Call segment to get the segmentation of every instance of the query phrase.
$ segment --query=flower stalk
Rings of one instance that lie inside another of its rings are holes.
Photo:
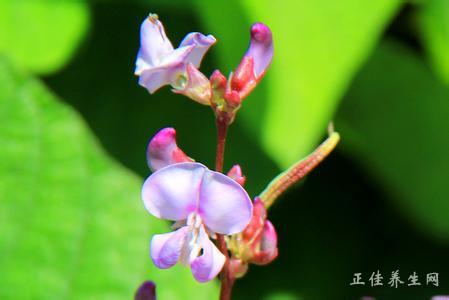
[[[220,300],[231,300],[232,289],[235,279],[230,271],[230,262],[228,250],[226,242],[224,235],[217,234],[217,243],[219,249],[225,257],[225,263],[222,270],[221,275],[221,279]],[[227,134],[229,125],[226,119],[217,116],[216,120],[217,134],[216,161],[216,172],[223,172],[224,156]]]

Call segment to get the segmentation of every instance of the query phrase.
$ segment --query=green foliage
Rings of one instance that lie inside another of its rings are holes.
[[[223,43],[218,43],[216,47],[228,47],[221,52],[231,58],[226,61],[229,66],[236,66],[238,62],[231,49],[241,50],[240,58],[245,53],[241,43],[249,39],[248,29],[251,23],[257,21],[265,22],[272,28],[275,46],[275,55],[272,67],[268,72],[265,94],[249,98],[245,104],[245,110],[251,109],[257,112],[247,114],[251,119],[251,128],[258,132],[263,145],[274,160],[284,168],[305,155],[315,146],[322,135],[336,108],[339,100],[359,67],[371,51],[381,33],[399,6],[400,1],[392,0],[361,1],[357,0],[333,1],[264,1],[247,0],[243,1],[201,3],[206,23]],[[259,97],[266,97],[265,103],[260,101]],[[263,111],[256,106],[264,105]]]
[[[1,272],[0,299],[129,299],[143,280],[150,279],[156,282],[159,299],[187,299],[194,294],[197,299],[213,299],[217,292],[215,283],[203,285],[196,283],[187,268],[176,268],[169,270],[159,270],[154,267],[149,257],[149,241],[153,234],[169,231],[165,223],[150,216],[144,209],[140,199],[141,179],[115,162],[103,151],[82,120],[71,108],[62,103],[43,87],[41,83],[14,70],[2,59],[0,65],[0,138],[2,145],[0,152],[0,229],[0,266]]]
[[[40,0],[26,1],[0,1],[0,53],[6,54],[21,66],[35,73],[45,74],[53,72],[63,67],[72,56],[86,32],[89,24],[89,12],[87,3],[81,0],[57,1]]]
[[[447,184],[447,172],[449,168],[448,152],[449,148],[448,130],[449,126],[449,89],[437,81],[422,61],[405,47],[388,40],[379,50],[354,83],[341,107],[336,124],[341,131],[344,150],[352,156],[357,157],[362,165],[366,167],[392,198],[396,200],[403,211],[420,226],[430,230],[433,235],[449,240],[449,190]]]
[[[419,18],[421,31],[423,40],[433,66],[442,79],[447,84],[449,84],[449,1],[445,0],[425,0],[419,8]]]

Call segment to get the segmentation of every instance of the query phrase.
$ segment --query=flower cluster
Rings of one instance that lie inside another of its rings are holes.
[[[242,100],[253,90],[264,75],[266,70],[270,64],[273,56],[273,44],[271,32],[267,26],[261,23],[254,24],[251,29],[251,38],[250,45],[242,60],[236,70],[230,74],[228,80],[218,69],[211,75],[210,80],[198,69],[205,54],[217,40],[211,35],[204,35],[198,32],[190,33],[183,39],[178,48],[174,49],[170,41],[167,37],[164,28],[157,15],[151,13],[141,25],[141,46],[137,56],[135,74],[139,76],[139,84],[146,88],[152,94],[164,85],[170,85],[175,93],[183,94],[195,101],[204,105],[210,105],[218,117],[228,124],[232,123],[236,112],[240,107]]]
[[[143,22],[141,28],[141,46],[137,56],[135,74],[139,76],[139,83],[151,93],[166,85],[170,85],[175,93],[182,94],[201,104],[210,106],[215,114],[218,134],[215,172],[202,164],[194,161],[177,145],[175,128],[163,128],[150,140],[147,150],[147,161],[152,173],[143,184],[142,195],[145,208],[154,216],[158,218],[173,221],[172,232],[154,235],[152,239],[150,253],[154,264],[161,269],[169,268],[179,262],[189,266],[195,279],[200,282],[207,282],[222,272],[222,299],[229,299],[233,281],[245,274],[249,264],[266,265],[278,257],[278,242],[276,230],[267,217],[267,210],[278,196],[306,175],[330,153],[339,140],[339,135],[331,130],[329,138],[310,155],[297,163],[274,179],[262,193],[252,201],[243,187],[246,179],[239,165],[235,165],[224,175],[222,170],[227,128],[233,121],[243,101],[261,80],[270,64],[273,56],[273,42],[271,30],[263,23],[256,23],[251,27],[249,47],[236,69],[226,78],[219,70],[215,70],[209,79],[198,69],[205,53],[217,40],[212,36],[199,33],[189,33],[175,50],[167,37],[163,26],[156,14],[150,14]]]

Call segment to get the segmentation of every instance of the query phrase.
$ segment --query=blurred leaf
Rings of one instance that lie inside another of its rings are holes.
[[[449,1],[445,0],[425,0],[419,8],[419,17],[424,45],[426,48],[432,62],[433,66],[437,72],[446,83],[449,84]]]
[[[337,106],[338,101],[350,82],[354,74],[367,57],[385,27],[399,6],[400,0],[385,0],[363,1],[354,0],[334,1],[266,1],[247,0],[226,2],[198,2],[208,26],[221,42],[215,47],[223,47],[222,55],[231,57],[225,62],[233,68],[238,64],[236,57],[241,57],[245,50],[241,45],[248,43],[250,22],[261,21],[272,27],[275,46],[275,55],[272,68],[268,71],[266,95],[258,94],[245,102],[243,110],[251,109],[255,112],[247,115],[253,118],[252,128],[258,132],[267,151],[281,166],[286,167],[299,158],[305,156],[315,145],[321,137]],[[258,97],[267,97],[264,112],[257,107],[264,104]]]
[[[1,272],[0,299],[130,299],[140,284],[148,278],[157,284],[159,299],[189,299],[193,294],[200,299],[212,299],[216,294],[216,287],[213,283],[201,285],[194,281],[189,269],[181,267],[168,270],[158,270],[153,266],[148,254],[150,238],[153,234],[168,231],[165,223],[150,216],[144,209],[140,199],[140,191],[142,180],[110,159],[98,145],[81,118],[66,105],[61,103],[38,82],[13,70],[4,61],[0,59],[0,139],[2,143],[0,150],[0,268]]]
[[[51,73],[62,67],[72,56],[86,32],[89,24],[89,13],[88,6],[84,1],[78,0],[59,1],[37,0],[11,1],[0,1],[0,53],[6,54],[16,62],[35,73]]]
[[[400,208],[418,225],[431,230],[433,234],[449,240],[449,188],[448,184],[449,156],[449,140],[448,136],[449,120],[449,89],[436,81],[424,63],[414,54],[401,45],[388,41],[382,45],[354,83],[343,103],[337,119],[336,126],[344,137],[342,145],[350,155],[354,155],[371,172],[390,194],[393,199],[398,199]]]

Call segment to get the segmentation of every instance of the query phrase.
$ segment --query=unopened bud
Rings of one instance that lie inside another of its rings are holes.
[[[246,180],[246,178],[242,173],[242,171],[240,165],[234,165],[227,174],[227,176],[231,178],[237,182],[242,186],[243,186]]]
[[[164,167],[171,164],[183,162],[189,162],[193,160],[186,155],[177,145],[176,138],[176,133],[175,129],[171,128],[162,129],[151,139],[147,148],[147,159],[148,165],[153,172]]]

